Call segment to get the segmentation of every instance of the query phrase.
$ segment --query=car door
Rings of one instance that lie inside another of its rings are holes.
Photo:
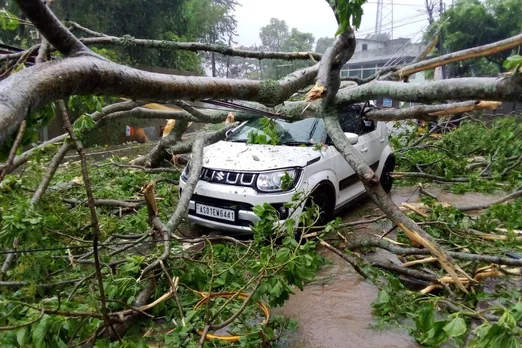
[[[364,193],[364,187],[355,172],[341,154],[335,149],[335,169],[339,182],[339,191],[337,199],[337,207],[341,206]],[[341,129],[345,132],[360,134],[364,131],[358,114],[360,110],[356,109],[342,111],[340,115],[340,119]],[[369,136],[365,135],[360,135],[357,143],[353,145],[356,151],[362,156],[366,163],[368,163],[372,160],[371,156],[375,153],[369,151],[374,148],[375,145],[369,143],[369,140],[373,140],[374,133]]]
[[[373,126],[373,130],[367,128],[365,133],[359,137],[361,143],[366,145],[361,147],[361,153],[367,164],[375,171],[378,167],[380,158],[383,148],[385,138],[382,131],[382,125],[375,126],[375,122]]]

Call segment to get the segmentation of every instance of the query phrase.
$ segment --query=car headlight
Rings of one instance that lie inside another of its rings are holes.
[[[185,182],[188,178],[188,177],[190,170],[190,160],[185,167],[181,175],[181,177]]]
[[[296,169],[290,169],[286,170],[268,172],[259,174],[257,181],[257,187],[260,191],[267,192],[285,191],[289,190],[293,188],[295,184],[298,172]]]

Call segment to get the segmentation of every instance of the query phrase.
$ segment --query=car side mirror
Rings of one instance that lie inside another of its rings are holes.
[[[344,133],[351,145],[354,145],[358,143],[358,140],[359,136],[357,134],[353,133],[345,132],[347,133]]]

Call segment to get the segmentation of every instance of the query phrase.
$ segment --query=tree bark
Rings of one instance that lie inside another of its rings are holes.
[[[40,0],[15,0],[23,12],[32,23],[47,40],[50,44],[64,54],[69,55],[75,54],[82,51],[87,52],[90,50],[74,36],[67,29],[54,15],[51,10],[47,7],[45,3]]]
[[[412,119],[417,119],[429,121],[433,121],[438,117],[460,113],[486,109],[492,110],[498,108],[501,104],[498,102],[465,101],[457,103],[434,105],[422,105],[399,109],[393,109],[373,110],[363,115],[366,119],[385,122],[390,121],[396,121]]]
[[[122,96],[138,100],[167,101],[175,99],[230,98],[254,101],[271,106],[280,104],[298,90],[311,84],[317,73],[318,65],[298,71],[278,81],[261,81],[177,76],[146,72],[96,58],[84,56],[49,62],[25,69],[0,82],[0,144],[5,142],[7,136],[12,133],[30,112],[48,103],[74,94],[79,95],[88,94]]]

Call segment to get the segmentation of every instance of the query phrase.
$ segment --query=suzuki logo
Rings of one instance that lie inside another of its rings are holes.
[[[225,178],[225,174],[222,172],[218,172],[216,175],[216,179],[219,181],[221,181]]]

